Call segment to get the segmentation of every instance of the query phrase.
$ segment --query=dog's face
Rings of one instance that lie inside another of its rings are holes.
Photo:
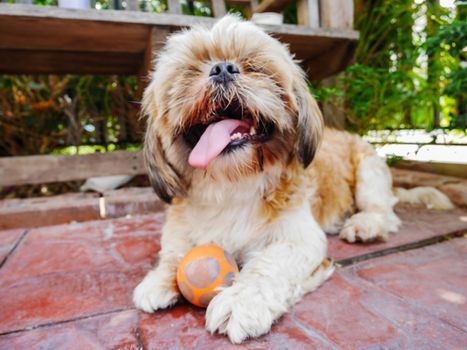
[[[156,68],[150,84],[144,93],[143,108],[149,118],[145,142],[145,158],[150,174],[151,183],[160,197],[168,203],[175,196],[184,196],[190,188],[193,172],[206,171],[213,176],[221,176],[231,181],[266,170],[272,166],[287,166],[296,160],[306,167],[310,164],[320,140],[322,128],[322,118],[316,103],[310,94],[301,69],[296,65],[286,47],[251,23],[242,21],[234,16],[226,16],[211,29],[197,28],[171,35],[156,62]]]

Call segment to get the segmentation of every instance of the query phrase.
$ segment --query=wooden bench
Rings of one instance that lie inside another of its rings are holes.
[[[169,13],[157,14],[137,11],[95,10],[73,10],[60,8],[0,3],[0,74],[103,74],[138,75],[143,83],[149,72],[153,56],[163,44],[168,34],[178,29],[190,27],[196,24],[212,25],[217,19],[182,15],[179,0],[168,0]],[[292,53],[301,61],[311,79],[322,79],[341,71],[351,60],[358,35],[352,28],[353,0],[298,0],[298,25],[262,25],[266,30],[283,42],[288,44]],[[36,184],[84,179],[95,176],[118,175],[134,175],[144,173],[140,152],[119,152],[79,156],[36,156],[0,158],[0,186]],[[288,0],[265,0],[260,4],[250,0],[225,0],[231,3],[241,3],[249,7],[248,13],[272,11],[281,11],[292,1]],[[222,0],[213,0],[212,6],[216,18],[226,13],[226,3]],[[128,0],[129,9],[137,9],[137,0]]]
[[[215,18],[197,17],[175,14],[157,14],[133,11],[97,10],[76,10],[26,5],[0,4],[0,74],[62,74],[66,73],[87,74],[110,74],[147,76],[152,56],[162,46],[169,32],[197,24],[213,25]],[[350,62],[358,35],[351,27],[351,19],[348,14],[337,22],[325,20],[331,15],[322,9],[323,26],[317,26],[316,11],[308,17],[315,20],[303,20],[307,25],[263,25],[265,29],[283,42],[288,44],[291,50],[302,63],[312,79],[321,79],[339,72]],[[343,4],[352,4],[352,0],[338,0]],[[322,4],[327,4],[329,0],[323,0]]]

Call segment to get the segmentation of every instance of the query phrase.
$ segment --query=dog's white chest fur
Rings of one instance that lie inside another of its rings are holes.
[[[200,179],[189,198],[189,202],[185,203],[179,208],[174,208],[177,213],[177,217],[181,220],[193,245],[208,243],[215,243],[232,253],[240,257],[237,253],[260,248],[265,242],[260,238],[271,228],[264,220],[258,220],[261,203],[262,192],[267,180],[263,177],[252,177],[234,184],[227,182],[214,182]]]
[[[190,237],[196,245],[207,243],[214,243],[223,247],[229,251],[234,252],[241,250],[248,244],[250,244],[254,235],[261,236],[260,224],[254,220],[254,214],[258,209],[256,203],[240,202],[235,203],[224,203],[216,205],[203,205],[186,211],[186,216],[187,222],[190,228]]]

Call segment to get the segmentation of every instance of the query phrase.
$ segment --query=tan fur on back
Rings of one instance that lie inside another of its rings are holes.
[[[356,172],[360,159],[365,156],[374,155],[375,151],[371,147],[356,136],[347,132],[326,128],[323,135],[322,143],[312,164],[307,171],[309,182],[309,186],[313,188],[315,192],[311,195],[310,202],[314,217],[325,231],[334,233],[341,225],[345,218],[355,211],[354,202],[354,196],[356,180]]]

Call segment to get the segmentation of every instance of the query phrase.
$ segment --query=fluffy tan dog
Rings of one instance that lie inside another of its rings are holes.
[[[157,60],[156,69],[144,96],[143,107],[149,118],[145,142],[145,157],[153,187],[160,197],[170,204],[162,237],[158,264],[135,289],[133,297],[136,307],[148,312],[169,307],[180,298],[175,281],[176,270],[181,257],[194,246],[210,242],[218,244],[233,254],[243,269],[232,286],[221,291],[211,302],[206,313],[206,328],[210,331],[224,333],[235,343],[267,333],[274,322],[306,293],[315,289],[332,274],[333,268],[326,259],[326,238],[324,232],[335,233],[349,242],[385,239],[389,232],[397,230],[400,222],[392,209],[397,200],[392,191],[389,169],[368,144],[347,133],[324,129],[319,107],[310,94],[303,72],[293,60],[287,48],[251,23],[227,15],[211,29],[196,28],[172,35]],[[424,196],[433,196],[440,207],[449,205],[449,201],[439,193],[427,190]],[[407,197],[417,199],[406,192]]]

